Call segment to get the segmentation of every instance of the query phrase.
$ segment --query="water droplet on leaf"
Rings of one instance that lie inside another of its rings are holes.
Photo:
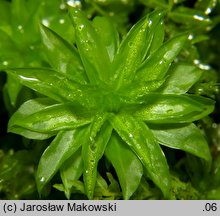
[[[59,22],[60,24],[64,24],[65,22],[65,20],[64,19],[60,19]]]
[[[50,23],[48,19],[42,19],[42,24],[46,26],[47,27],[49,27]]]
[[[193,33],[192,35],[191,33],[188,37],[189,40],[192,40],[194,37]]]
[[[72,7],[77,8],[81,7],[81,3],[80,0],[67,0],[67,4]]]
[[[78,28],[80,31],[84,28],[84,25],[82,23]]]
[[[133,46],[133,42],[129,42],[128,45],[130,47],[132,47]]]
[[[149,28],[152,24],[152,20],[150,19],[148,24]]]
[[[169,109],[168,108],[167,113],[172,113],[173,111],[173,109]]]
[[[24,30],[22,25],[18,25],[18,27],[17,27],[20,33],[24,33]]]
[[[8,61],[3,61],[3,65],[6,66],[9,64]]]
[[[63,3],[60,4],[60,9],[63,10],[65,10],[66,9],[66,5]]]
[[[40,180],[41,183],[44,183],[45,181],[45,177],[41,177]]]

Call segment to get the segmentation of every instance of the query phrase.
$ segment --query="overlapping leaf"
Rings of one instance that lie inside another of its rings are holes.
[[[155,139],[152,133],[145,123],[141,121],[137,120],[133,117],[129,115],[118,115],[116,116],[112,116],[111,120],[110,120],[113,127],[122,139],[126,142],[139,158],[143,165],[147,170],[150,177],[157,185],[163,192],[167,199],[170,195],[170,180],[169,169],[167,164],[166,159],[159,145]],[[160,170],[160,172],[157,171]]]
[[[136,107],[136,111],[132,110],[135,116],[147,122],[156,123],[185,123],[194,121],[200,119],[205,116],[212,112],[214,107],[213,108],[214,103],[213,100],[198,96],[192,95],[174,95],[170,94],[166,95],[156,94],[149,94],[145,99],[146,103]]]
[[[87,79],[81,60],[79,55],[77,49],[62,38],[57,34],[48,28],[42,25],[41,26],[40,31],[41,29],[42,40],[46,49],[48,58],[50,63],[53,68],[62,73],[69,78],[77,82],[82,84],[86,84],[87,83]],[[57,52],[57,49],[62,50],[62,52]]]
[[[118,176],[124,198],[129,199],[140,183],[143,172],[161,189],[165,198],[171,198],[171,183],[169,169],[165,156],[159,144],[173,148],[177,148],[195,155],[210,162],[210,156],[207,143],[197,127],[191,122],[201,119],[213,111],[214,104],[212,100],[199,96],[185,94],[201,77],[202,71],[196,67],[189,64],[179,63],[169,71],[171,64],[175,59],[186,42],[188,34],[180,34],[163,43],[164,37],[163,10],[156,10],[147,15],[134,25],[119,45],[118,35],[114,27],[107,18],[96,17],[93,21],[89,21],[81,10],[71,8],[70,15],[75,30],[76,46],[71,45],[57,34],[44,26],[40,27],[45,51],[53,69],[39,68],[8,69],[7,73],[22,84],[48,97],[43,99],[33,99],[23,104],[12,117],[9,123],[9,131],[14,132],[33,139],[45,139],[57,135],[41,157],[37,173],[37,182],[39,192],[52,178],[59,169],[63,183],[62,189],[68,198],[79,177],[83,174],[84,188],[80,183],[80,191],[85,192],[89,199],[93,199],[96,186],[106,188],[106,183],[101,177],[97,178],[97,169],[99,160],[105,155],[113,165]],[[102,24],[105,31],[102,35]]]
[[[80,10],[75,9],[70,11],[71,18],[76,32],[76,42],[79,53],[85,69],[88,77],[91,84],[100,84],[101,81],[107,82],[109,75],[110,58],[109,57],[106,49],[104,44],[103,44],[102,40],[100,40],[98,35],[91,23],[90,23]]]
[[[161,11],[155,11],[143,18],[136,24],[130,30],[121,43],[113,62],[114,77],[115,81],[119,87],[124,86],[122,85],[130,84],[133,79],[134,79],[135,73],[137,69],[144,59],[151,45],[152,40],[157,27],[161,20],[164,15],[164,12],[160,10]],[[143,45],[143,40],[145,42]]]
[[[38,190],[40,193],[43,188],[50,180],[68,158],[74,153],[78,150],[81,145],[81,144],[85,138],[84,134],[86,133],[88,129],[87,127],[82,127],[84,128],[79,128],[74,130],[66,131],[60,131],[56,137],[53,141],[44,152],[39,162],[37,173],[37,182]]]
[[[109,140],[111,136],[112,131],[112,127],[107,123],[109,122],[105,122],[105,116],[98,115],[93,123],[90,127],[90,132],[88,137],[87,142],[83,143],[82,150],[82,154],[84,165],[84,169],[83,176],[85,184],[85,188],[87,196],[91,199],[93,198],[94,189],[96,184],[97,170],[98,161],[100,160],[104,153],[104,151]]]
[[[13,131],[13,128],[22,127],[34,132],[43,133],[47,133],[52,134],[61,130],[72,129],[88,124],[92,121],[91,117],[86,118],[81,113],[81,117],[79,114],[79,110],[75,109],[69,104],[54,104],[50,105],[51,101],[46,99],[33,99],[23,104],[13,117],[11,119],[9,123],[9,131]]]
[[[140,161],[137,157],[130,149],[118,136],[114,135],[113,135],[110,140],[105,150],[105,154],[109,161],[111,162],[115,169],[121,185],[124,199],[129,199],[134,192],[137,188],[140,183],[141,178],[143,173],[143,169],[142,165]]]
[[[171,128],[160,126],[151,129],[155,137],[158,141],[160,144],[173,148],[182,150],[190,153],[206,160],[210,163],[211,157],[210,152],[206,141],[204,136],[202,135],[200,130],[193,124],[188,124],[186,125],[176,126],[175,128]]]
[[[81,175],[82,175],[83,171],[83,162],[81,152],[81,148],[80,148],[69,158],[66,160],[60,169],[60,173],[63,184],[65,189],[65,193],[68,199],[70,198],[72,185],[74,181],[78,180]]]
[[[183,47],[187,39],[187,34],[183,34],[175,37],[164,43],[158,50],[158,51],[153,53],[147,57],[147,58],[140,67],[137,72],[135,79],[138,81],[148,81],[156,79],[160,79],[164,77],[170,66],[170,65]]]

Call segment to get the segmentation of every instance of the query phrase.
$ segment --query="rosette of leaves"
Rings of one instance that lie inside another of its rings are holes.
[[[99,161],[103,156],[108,159],[115,169],[121,186],[124,199],[129,199],[139,185],[143,175],[152,180],[161,190],[165,198],[170,198],[171,192],[171,183],[168,163],[160,145],[185,151],[209,162],[211,158],[206,140],[193,122],[204,117],[213,111],[214,103],[211,99],[186,93],[202,74],[201,70],[187,63],[172,63],[186,42],[189,35],[185,34],[177,35],[164,43],[164,26],[163,19],[165,12],[161,10],[157,10],[148,14],[135,24],[120,43],[118,33],[107,17],[96,17],[91,21],[84,16],[83,12],[77,9],[70,9],[70,16],[75,30],[76,44],[72,45],[48,28],[41,25],[40,30],[45,51],[52,68],[28,68],[8,69],[7,73],[17,79],[24,85],[40,93],[45,97],[33,99],[26,102],[17,110],[11,118],[8,125],[8,131],[22,135],[28,138],[41,140],[56,136],[52,142],[45,150],[39,162],[36,177],[39,193],[48,184],[55,174],[59,171],[68,198],[70,196],[72,183],[83,176],[85,191],[89,199],[93,198],[97,175],[97,166]]]

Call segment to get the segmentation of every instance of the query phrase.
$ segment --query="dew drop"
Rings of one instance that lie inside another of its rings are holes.
[[[60,24],[64,24],[65,22],[65,20],[64,19],[60,19],[59,22]]]
[[[149,28],[152,24],[152,20],[150,19],[148,24]]]
[[[77,7],[81,7],[81,3],[80,0],[67,0],[67,3],[69,6],[77,8]]]
[[[133,46],[133,42],[129,42],[128,45],[130,47],[132,47]]]
[[[189,40],[192,40],[194,37],[193,33],[192,35],[191,33],[188,37]]]
[[[78,28],[80,32],[81,31],[82,31],[85,26],[82,24],[81,25],[80,24]]]
[[[90,172],[87,170],[84,172],[87,174]]]
[[[49,27],[50,23],[48,19],[42,19],[42,24],[46,26],[47,27]]]
[[[59,7],[60,7],[61,10],[65,10],[66,9],[66,5],[63,3],[61,3]]]
[[[160,64],[164,63],[163,62],[162,59],[159,63]]]
[[[9,64],[8,61],[3,61],[3,65],[6,66]]]
[[[41,177],[40,180],[41,183],[45,182],[45,177]]]
[[[173,111],[173,109],[169,109],[168,108],[167,113],[172,113]]]
[[[89,161],[92,163],[95,163],[95,160],[93,159]]]
[[[208,7],[205,12],[206,15],[210,14],[212,12],[212,8]]]
[[[132,138],[133,138],[133,134],[129,134],[129,137]]]
[[[24,32],[24,30],[22,25],[18,25],[18,27],[17,27],[21,34],[22,33]]]

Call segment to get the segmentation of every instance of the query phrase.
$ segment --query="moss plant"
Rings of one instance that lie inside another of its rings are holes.
[[[80,9],[70,9],[70,15],[75,31],[76,45],[72,45],[49,28],[41,25],[40,30],[45,52],[51,67],[23,68],[8,69],[7,73],[24,85],[43,95],[41,98],[32,99],[24,103],[12,116],[8,125],[8,131],[19,134],[30,139],[37,139],[42,140],[54,137],[52,142],[46,149],[40,159],[36,176],[37,186],[40,193],[59,170],[67,198],[71,193],[71,183],[82,175],[86,194],[89,199],[93,199],[94,191],[97,181],[97,166],[100,159],[104,157],[112,164],[117,174],[123,194],[124,199],[129,199],[139,186],[143,175],[153,181],[162,192],[165,198],[171,198],[171,180],[168,163],[160,145],[185,151],[201,158],[210,163],[211,157],[207,143],[200,131],[193,122],[206,116],[213,111],[214,101],[210,99],[186,92],[199,80],[203,72],[195,66],[181,61],[174,63],[173,62],[185,44],[190,42],[187,33],[179,34],[164,42],[164,27],[163,18],[165,14],[165,10],[156,10],[146,15],[131,28],[121,41],[115,28],[107,17],[95,17],[92,21],[88,20]]]

